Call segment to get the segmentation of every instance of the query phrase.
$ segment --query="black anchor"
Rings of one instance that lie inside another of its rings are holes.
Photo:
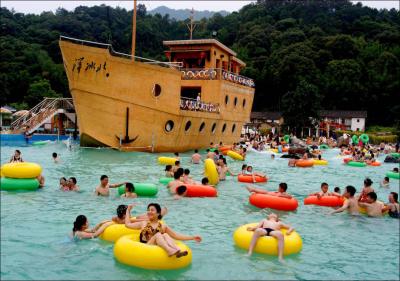
[[[129,138],[129,132],[128,134],[129,124],[129,109],[127,106],[126,111],[126,133],[124,138],[122,139],[118,136],[116,134],[116,138],[123,144],[126,144],[134,142],[138,137],[139,136],[137,136],[132,139]]]

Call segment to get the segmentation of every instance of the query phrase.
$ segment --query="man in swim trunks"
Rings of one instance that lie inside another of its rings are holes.
[[[182,173],[181,173],[178,171],[174,173],[174,180],[168,183],[167,186],[172,194],[175,194],[176,192],[176,188],[181,185],[184,184],[182,180],[181,182]]]
[[[278,241],[278,250],[279,262],[283,262],[284,237],[283,233],[279,230],[284,229],[288,229],[285,235],[289,235],[293,232],[294,228],[280,221],[277,214],[271,213],[268,217],[260,222],[257,226],[253,227],[248,227],[247,230],[250,231],[254,231],[254,232],[249,248],[247,256],[251,256],[256,245],[258,239],[263,236],[270,236],[276,238]]]
[[[107,175],[102,175],[100,179],[100,185],[96,187],[95,192],[96,195],[101,196],[109,196],[109,189],[112,188],[116,188],[126,184],[126,182],[115,184],[109,184],[109,179]]]
[[[199,154],[197,149],[195,149],[194,153],[191,158],[191,163],[195,164],[199,164],[201,160],[201,155]]]
[[[345,211],[343,210],[348,210],[349,214],[354,215],[359,215],[358,205],[358,201],[357,200],[354,196],[356,192],[356,189],[352,186],[348,185],[350,186],[346,186],[345,191],[343,195],[347,200],[346,199],[343,205],[343,206],[329,213],[330,214],[339,213]]]
[[[367,202],[358,202],[358,204],[361,208],[362,207],[366,208],[367,214],[368,216],[373,217],[381,217],[383,212],[384,206],[384,204],[380,202],[377,202],[377,196],[375,192],[371,192],[367,194]]]
[[[272,192],[257,188],[250,186],[252,185],[247,185],[246,189],[251,193],[259,193],[264,194],[281,197],[291,199],[292,197],[291,195],[286,192],[287,188],[288,188],[286,183],[280,183],[278,189],[278,191],[274,192]]]
[[[67,183],[70,191],[74,191],[79,192],[80,189],[78,185],[77,186],[77,181],[75,177],[70,177]]]

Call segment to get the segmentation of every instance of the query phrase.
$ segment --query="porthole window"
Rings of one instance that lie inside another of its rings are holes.
[[[242,105],[244,109],[246,104],[246,99],[243,99]]]
[[[235,108],[237,104],[237,100],[238,100],[236,96],[234,99],[234,104]]]
[[[216,123],[213,123],[211,131],[213,133],[215,133],[216,125]]]
[[[187,121],[186,125],[185,126],[185,131],[188,131],[190,129],[191,125],[191,121]]]
[[[174,122],[171,120],[170,120],[166,122],[165,127],[165,131],[167,132],[171,132],[173,130],[174,126]]]
[[[227,94],[225,97],[225,104],[227,105],[229,101],[229,98]]]
[[[202,122],[199,129],[199,132],[202,132],[203,131],[205,127],[205,123],[203,122]]]
[[[153,88],[153,95],[156,97],[160,96],[161,92],[161,86],[159,84],[155,84]]]
[[[236,128],[236,124],[233,124],[232,127],[232,133],[234,133]]]
[[[226,129],[226,123],[224,123],[222,129],[222,133],[224,133]]]

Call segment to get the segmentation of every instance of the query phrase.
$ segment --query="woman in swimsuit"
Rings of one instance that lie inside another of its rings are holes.
[[[389,195],[389,202],[385,208],[383,209],[388,210],[388,215],[393,218],[400,218],[400,209],[398,201],[398,193],[394,192],[391,192]]]
[[[367,195],[368,193],[373,192],[374,192],[374,190],[371,186],[373,183],[371,179],[367,178],[364,181],[364,187],[363,187],[361,192],[358,198],[358,201],[361,202],[368,202]]]
[[[74,224],[71,237],[73,239],[90,239],[95,238],[101,235],[108,226],[112,224],[112,222],[103,223],[96,226],[91,231],[89,228],[89,222],[86,217],[86,216],[82,215],[78,215],[76,219],[74,223]]]
[[[130,220],[130,213],[134,205],[129,205],[126,211],[125,220],[125,226],[132,229],[140,229],[140,242],[145,243],[151,245],[155,245],[159,246],[165,250],[168,254],[168,256],[175,256],[179,258],[188,254],[188,251],[181,251],[175,243],[173,239],[180,240],[194,240],[197,242],[201,242],[201,236],[188,236],[176,233],[169,227],[165,224],[161,224],[160,220],[162,218],[160,205],[156,203],[150,203],[147,208],[147,213],[149,221],[136,222],[132,223]]]
[[[11,158],[9,162],[9,163],[13,163],[24,162],[24,160],[22,159],[20,150],[15,150],[14,154]]]

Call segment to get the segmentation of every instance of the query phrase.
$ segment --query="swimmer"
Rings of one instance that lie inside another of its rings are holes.
[[[211,149],[207,149],[206,152],[207,152],[206,157],[207,159],[211,159],[214,160],[214,157],[215,153],[211,151],[209,150]]]
[[[235,176],[235,174],[227,167],[227,163],[225,158],[222,158],[222,162],[218,167],[217,165],[217,169],[219,176],[219,180],[222,181],[226,180],[226,175],[228,172],[230,176]]]
[[[321,191],[314,193],[308,195],[311,196],[317,196],[318,200],[319,199],[324,196],[330,196],[333,194],[330,192],[328,192],[329,186],[327,183],[323,182],[321,185]]]
[[[15,150],[14,154],[10,159],[9,163],[13,163],[24,162],[24,161],[21,156],[21,151],[19,150]]]
[[[397,168],[393,168],[392,172],[399,173],[399,168],[395,167]]]
[[[381,202],[377,202],[377,196],[375,192],[369,192],[366,197],[367,197],[366,202],[359,202],[358,205],[362,207],[366,208],[367,214],[368,216],[373,217],[381,217],[383,213],[384,207],[384,206]]]
[[[388,210],[388,215],[393,218],[400,218],[400,207],[398,201],[398,193],[394,192],[390,192],[388,200],[389,200],[389,202],[386,207],[385,205],[384,211]]]
[[[341,192],[339,187],[335,187],[334,190],[334,192],[332,192],[332,195],[340,197],[342,197],[341,193],[340,195]]]
[[[117,207],[116,214],[116,216],[113,216],[111,220],[106,220],[98,224],[99,228],[102,224],[110,222],[114,222],[116,224],[125,224],[125,220],[126,212],[128,206],[126,205],[122,204]],[[138,215],[134,218],[131,218],[131,222],[148,221],[149,219],[146,212],[145,214]],[[161,210],[161,213],[163,217],[168,213],[168,209],[164,206]]]
[[[343,206],[337,209],[330,212],[329,214],[339,213],[344,211],[344,209],[348,211],[350,215],[359,215],[358,205],[357,200],[355,197],[356,189],[352,186],[348,185],[350,186],[346,186],[345,191],[342,196],[348,200],[345,200]]]
[[[275,154],[271,154],[271,160],[274,160],[275,158]]]
[[[283,262],[284,238],[284,236],[280,230],[283,229],[288,229],[285,235],[289,235],[295,230],[292,227],[280,221],[278,217],[275,213],[271,213],[267,218],[260,221],[258,225],[254,227],[248,227],[247,230],[250,231],[254,231],[250,244],[247,256],[251,256],[259,238],[263,236],[270,236],[276,238],[278,241],[278,257],[280,262]]]
[[[132,183],[128,182],[126,183],[125,184],[125,193],[121,195],[121,197],[126,198],[136,198],[138,197],[136,193],[134,193],[135,189],[134,185]]]
[[[108,222],[101,225],[97,225],[94,229],[90,230],[89,227],[89,222],[86,217],[87,216],[81,215],[79,215],[75,220],[71,236],[72,239],[90,239],[95,238],[101,235],[108,226],[112,224],[112,222]]]
[[[187,187],[183,185],[176,187],[176,194],[172,197],[176,200],[180,199],[186,196],[187,192]]]
[[[43,188],[45,184],[45,180],[44,176],[40,174],[40,175],[35,178],[38,180],[39,184],[39,188]]]
[[[288,162],[288,166],[291,167],[295,167],[298,160],[296,159],[290,158]]]
[[[180,167],[180,162],[181,161],[177,160],[172,168],[172,172],[175,173]]]
[[[180,161],[180,157],[178,152],[175,152],[174,154],[174,158],[179,161]]]
[[[253,180],[253,183],[257,182],[256,181],[255,176],[260,176],[258,177],[266,178],[267,176],[265,174],[257,172],[253,172],[253,170],[252,166],[248,165],[246,169],[246,173],[247,175],[251,175]]]
[[[291,195],[286,192],[288,187],[286,183],[280,183],[278,187],[278,190],[274,192],[267,191],[262,189],[256,188],[250,185],[247,185],[246,188],[250,193],[257,193],[264,194],[281,197],[291,199],[292,197]]]
[[[109,189],[112,188],[116,188],[126,184],[126,182],[115,184],[109,184],[109,179],[107,175],[102,175],[100,178],[100,185],[96,187],[95,192],[96,195],[101,196],[109,196]]]
[[[167,186],[172,194],[175,194],[176,192],[176,187],[177,187],[183,184],[183,180],[182,182],[181,178],[183,174],[178,171],[174,173],[174,180],[168,183]]]
[[[68,186],[70,191],[74,191],[79,192],[80,189],[78,185],[77,186],[77,181],[75,177],[70,177],[68,181]]]
[[[243,158],[244,161],[246,157],[246,155],[247,149],[243,147],[242,146],[239,152],[238,152]]]
[[[189,169],[185,169],[183,175],[183,177],[182,178],[184,183],[187,184],[193,184],[195,183],[189,175],[190,174],[190,170]]]
[[[65,177],[61,177],[63,178],[60,178],[59,183],[60,190],[65,191],[69,191],[69,188],[67,180]]]
[[[207,177],[203,177],[205,178],[202,178],[201,183],[203,185],[210,186],[214,187],[214,185],[210,185],[209,183],[209,179]]]
[[[373,192],[374,192],[374,188],[373,190],[372,185],[373,184],[372,180],[368,178],[367,177],[364,181],[364,187],[363,187],[361,192],[359,196],[358,197],[358,201],[361,202],[366,202],[368,201],[367,196],[368,193]]]
[[[191,158],[191,163],[194,164],[199,164],[201,161],[201,156],[198,152],[198,149],[195,149],[194,153]]]
[[[172,170],[172,165],[166,165],[165,170],[165,176],[168,177],[173,177],[174,173]]]
[[[243,175],[247,175],[247,164],[243,164],[241,170],[241,174]]]
[[[388,179],[388,177],[384,177],[383,181],[380,183],[380,187],[386,188],[390,187],[389,177]]]
[[[146,244],[151,245],[155,245],[159,246],[165,250],[170,257],[175,256],[178,258],[188,255],[188,251],[181,251],[176,244],[174,240],[194,240],[197,242],[201,242],[202,238],[197,235],[193,236],[189,236],[176,233],[168,226],[165,223],[161,224],[160,220],[162,219],[161,208],[159,204],[155,203],[150,203],[147,208],[147,213],[149,220],[145,221],[132,223],[130,220],[130,213],[134,205],[129,205],[126,212],[125,221],[125,227],[132,229],[140,229],[140,242]]]
[[[53,152],[52,155],[52,156],[54,163],[59,163],[59,158],[57,154],[58,153]]]

